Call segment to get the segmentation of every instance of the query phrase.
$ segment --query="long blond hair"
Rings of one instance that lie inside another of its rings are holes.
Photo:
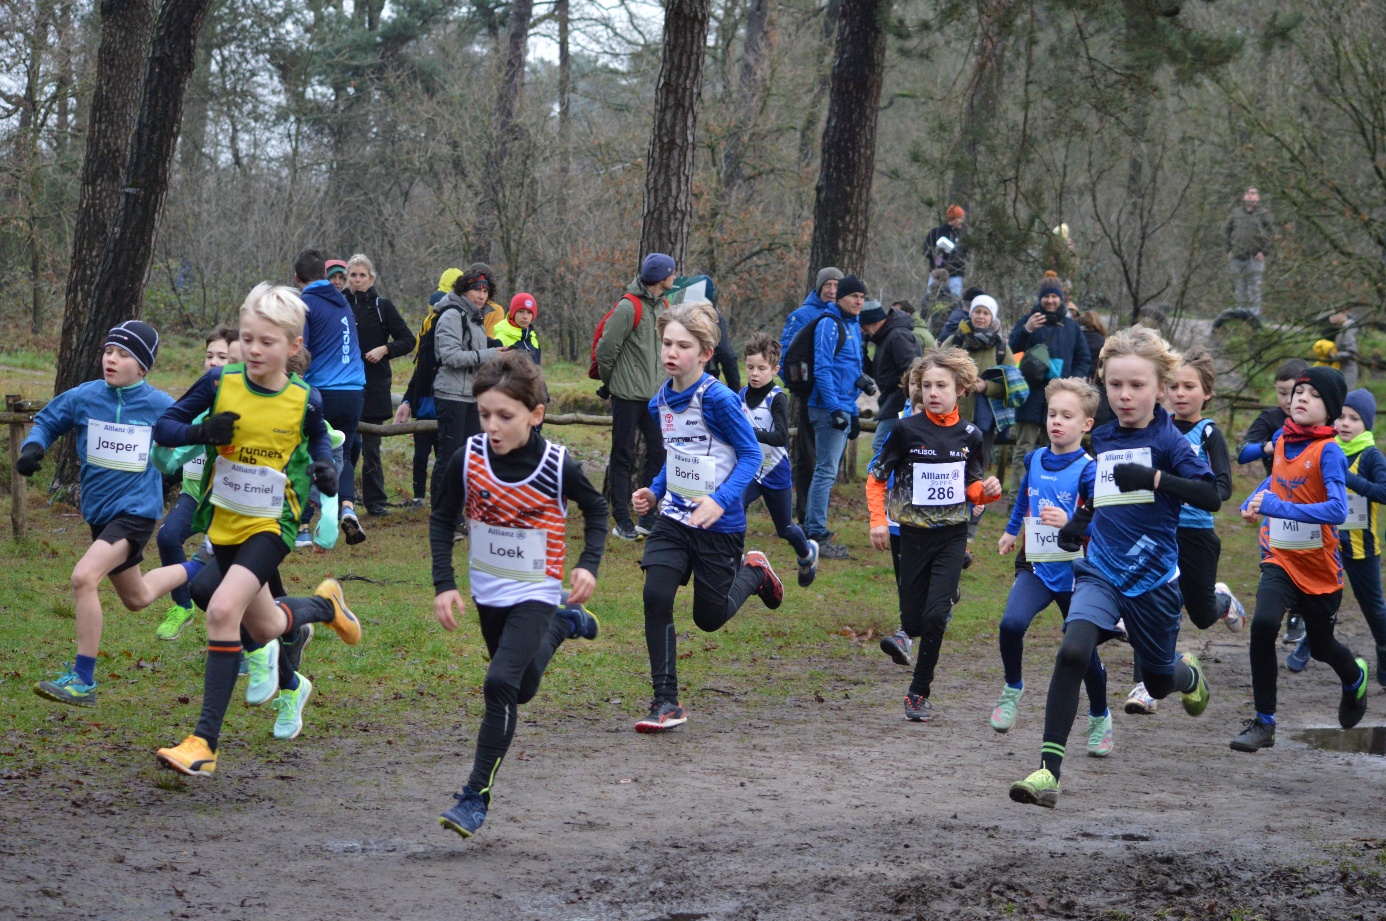
[[[927,350],[911,364],[906,376],[906,393],[914,403],[913,397],[926,371],[931,368],[940,368],[947,371],[953,375],[959,397],[972,391],[979,376],[977,366],[965,350],[955,347],[936,347]]]
[[[1116,331],[1106,340],[1099,357],[1100,373],[1104,371],[1107,362],[1114,358],[1128,356],[1138,356],[1151,362],[1155,366],[1160,383],[1167,386],[1174,382],[1181,359],[1180,355],[1156,330],[1143,326],[1134,326]]]

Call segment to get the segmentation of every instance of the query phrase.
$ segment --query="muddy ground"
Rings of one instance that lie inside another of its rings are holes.
[[[996,657],[985,641],[969,654],[947,646],[935,698],[942,717],[932,725],[905,724],[899,711],[905,671],[866,651],[825,684],[823,697],[774,705],[692,689],[689,725],[659,738],[636,735],[629,706],[573,707],[567,719],[521,725],[487,824],[477,838],[465,842],[434,824],[469,764],[472,726],[418,728],[382,738],[301,739],[274,764],[237,757],[233,739],[216,778],[186,783],[155,772],[145,751],[87,777],[61,772],[0,782],[0,918],[435,919],[921,919],[1386,919],[1386,758],[1312,750],[1293,738],[1299,728],[1334,725],[1338,689],[1321,663],[1296,677],[1282,671],[1280,743],[1254,756],[1230,752],[1226,743],[1251,708],[1245,638],[1217,629],[1196,638],[1213,680],[1214,699],[1204,718],[1191,719],[1171,700],[1156,717],[1116,716],[1116,752],[1104,761],[1084,757],[1080,715],[1057,811],[1013,804],[1005,790],[1037,761],[1048,649],[1029,651],[1029,692],[1017,728],[1003,737],[987,727]],[[1114,705],[1127,690],[1128,650],[1107,647]],[[1386,725],[1386,698],[1374,682],[1367,725]],[[1358,616],[1342,630],[1358,650],[1371,648]]]

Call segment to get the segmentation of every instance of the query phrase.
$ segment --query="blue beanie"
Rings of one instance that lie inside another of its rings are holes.
[[[1057,295],[1061,300],[1065,297],[1063,286],[1061,282],[1058,278],[1045,278],[1040,283],[1038,296],[1041,300],[1044,296],[1051,294]]]
[[[645,257],[641,265],[639,277],[644,284],[652,284],[662,281],[675,272],[676,264],[674,259],[666,254],[658,253],[651,253]]]
[[[152,326],[139,320],[130,320],[119,324],[110,330],[103,346],[115,345],[130,353],[146,372],[150,371],[157,355],[159,344],[159,337],[157,332]]]
[[[1376,410],[1376,406],[1373,394],[1369,390],[1359,389],[1348,392],[1343,402],[1344,407],[1351,407],[1361,418],[1367,431],[1371,431],[1374,426],[1374,418]]]

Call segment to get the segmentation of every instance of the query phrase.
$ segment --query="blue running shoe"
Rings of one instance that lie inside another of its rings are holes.
[[[1294,673],[1299,673],[1305,670],[1311,658],[1307,637],[1301,639],[1285,660],[1285,665],[1288,670]]]
[[[488,807],[481,795],[470,789],[464,789],[463,793],[453,795],[457,803],[440,815],[439,823],[442,827],[455,832],[465,838],[470,838],[482,827],[487,815]]]
[[[600,627],[598,619],[581,604],[574,604],[570,603],[559,608],[556,614],[567,622],[570,628],[568,639],[577,639],[596,640]]]
[[[53,701],[76,706],[94,706],[97,698],[96,683],[86,684],[78,675],[75,669],[69,665],[68,670],[55,679],[35,684],[34,691],[38,696]]]

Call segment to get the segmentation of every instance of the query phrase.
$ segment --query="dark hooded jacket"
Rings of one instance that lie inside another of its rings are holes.
[[[897,309],[889,308],[885,322],[868,338],[874,347],[870,368],[879,388],[878,401],[878,419],[894,419],[905,406],[905,396],[900,385],[912,362],[923,354],[913,331],[913,318]]]

